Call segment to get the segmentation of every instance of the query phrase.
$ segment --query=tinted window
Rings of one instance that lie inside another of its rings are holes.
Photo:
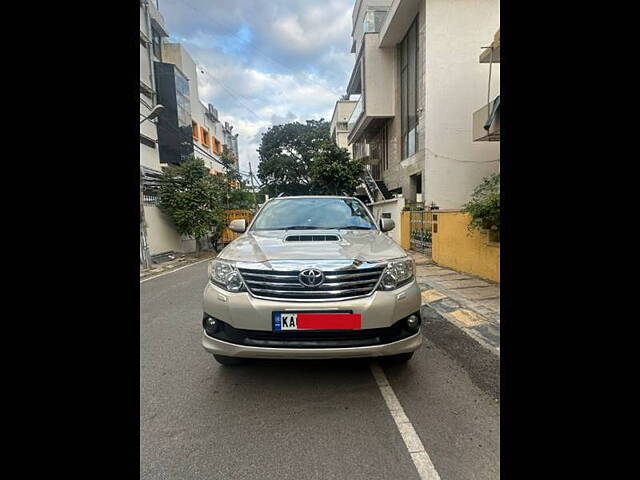
[[[252,229],[257,230],[302,229],[332,229],[341,228],[364,229],[375,229],[374,223],[361,203],[353,199],[325,198],[285,198],[274,200],[267,204],[259,214]]]

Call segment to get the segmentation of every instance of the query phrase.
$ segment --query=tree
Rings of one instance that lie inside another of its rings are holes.
[[[173,220],[179,233],[195,237],[196,244],[196,252],[199,256],[201,248],[200,239],[212,231],[219,229],[224,222],[224,215],[223,208],[224,182],[214,176],[210,175],[202,159],[192,156],[177,166],[171,165],[164,170],[160,180],[159,203],[160,208]]]
[[[346,149],[338,147],[335,143],[329,141],[324,144],[314,157],[309,171],[311,182],[311,189],[315,194],[334,195],[353,194],[356,188],[361,182],[361,177],[364,167],[364,162],[362,159],[356,160],[352,160],[349,153]]]
[[[232,198],[237,197],[237,194],[234,194],[235,191],[244,187],[241,175],[236,167],[236,158],[234,153],[228,149],[227,145],[223,145],[223,151],[220,159],[224,169],[221,175],[218,175],[218,179],[223,181],[221,185],[223,190],[224,205],[227,209],[232,208],[241,208],[239,207],[232,206]]]
[[[472,194],[470,201],[464,205],[462,211],[471,215],[472,219],[469,225],[469,229],[496,229],[499,236],[500,224],[500,173],[495,173],[484,178],[480,185],[475,188]]]
[[[254,198],[253,194],[249,191],[243,188],[239,188],[231,191],[229,199],[229,209],[241,209],[252,210],[254,206]]]
[[[282,192],[293,195],[309,192],[310,180],[309,170],[314,157],[325,142],[330,140],[329,133],[329,123],[322,119],[320,120],[308,120],[304,125],[298,122],[272,126],[262,137],[260,146],[258,150],[260,161],[258,169],[258,175],[267,193],[274,196]]]
[[[308,120],[305,125],[295,122],[273,126],[263,135],[259,149],[260,163],[258,169],[258,175],[263,185],[263,191],[272,196],[284,193],[291,195],[312,194],[352,194],[359,183],[363,165],[363,161],[352,161],[347,150],[337,147],[329,135],[329,123],[322,119],[320,120]]]

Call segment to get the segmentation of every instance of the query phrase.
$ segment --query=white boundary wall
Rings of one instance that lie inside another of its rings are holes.
[[[405,200],[403,196],[391,199],[377,202],[367,205],[377,222],[381,218],[383,213],[388,213],[395,222],[395,228],[386,234],[391,237],[394,241],[400,245],[401,241],[401,215],[405,205]]]

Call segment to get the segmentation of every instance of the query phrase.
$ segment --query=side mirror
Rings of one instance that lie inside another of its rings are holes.
[[[379,219],[379,227],[382,232],[386,232],[391,230],[395,228],[395,223],[393,219],[386,218],[383,218]]]
[[[245,232],[247,227],[245,219],[235,219],[237,220],[232,220],[229,225],[229,229],[237,233],[241,233]]]

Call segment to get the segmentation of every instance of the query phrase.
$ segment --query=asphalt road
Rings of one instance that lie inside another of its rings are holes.
[[[419,479],[419,475],[372,374],[367,360],[315,361],[257,361],[238,367],[222,367],[200,346],[202,302],[207,262],[140,283],[140,478],[145,479]],[[423,310],[425,344],[405,366],[383,366],[383,370],[442,480],[499,479],[499,363],[496,358],[425,306]]]

